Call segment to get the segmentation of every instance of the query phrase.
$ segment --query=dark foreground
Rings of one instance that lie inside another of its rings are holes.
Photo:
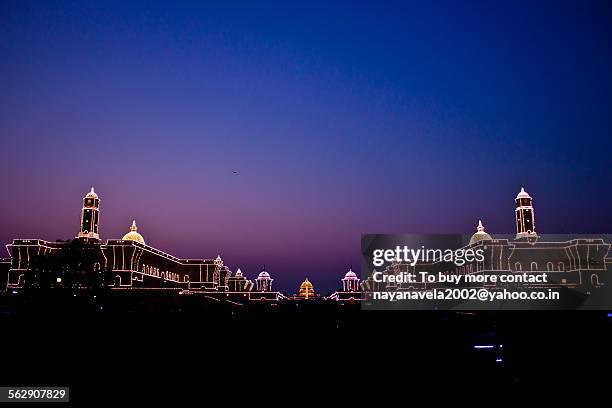
[[[276,400],[282,391],[293,393],[298,400],[307,389],[310,397],[363,398],[406,393],[449,386],[469,386],[472,393],[482,389],[570,384],[592,386],[609,381],[612,337],[612,321],[605,312],[507,312],[503,313],[409,312],[364,312],[356,305],[342,307],[329,303],[236,306],[214,303],[195,297],[162,297],[149,295],[113,296],[77,296],[56,294],[41,296],[0,296],[0,349],[2,353],[0,385],[71,386],[71,402],[80,403],[131,400],[182,401],[188,399],[203,401],[216,396],[227,402],[259,399]]]

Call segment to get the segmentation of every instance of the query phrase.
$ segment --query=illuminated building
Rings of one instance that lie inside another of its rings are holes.
[[[53,242],[37,239],[15,239],[7,248],[11,256],[11,264],[6,281],[6,288],[22,288],[29,276],[33,277],[40,273],[50,272],[51,265],[40,264],[39,260],[46,256],[62,257],[69,253],[74,257],[83,259],[76,264],[82,265],[83,273],[106,270],[112,273],[112,282],[108,285],[115,289],[174,289],[216,291],[227,291],[227,280],[232,275],[219,256],[215,259],[180,259],[146,244],[134,221],[128,233],[120,240],[108,240],[105,244],[99,241],[99,207],[100,199],[93,189],[84,196],[78,239],[82,244],[65,241]]]
[[[345,275],[341,280],[342,284],[342,290],[332,293],[328,298],[328,299],[340,302],[349,302],[363,300],[363,294],[362,289],[360,284],[360,280],[357,276],[352,270],[352,268],[350,268]]]
[[[483,223],[479,221],[476,233],[472,235],[464,249],[482,250],[484,256],[482,262],[472,262],[459,266],[451,262],[441,261],[418,264],[418,271],[458,275],[473,274],[547,273],[548,282],[523,286],[527,288],[564,288],[585,291],[602,287],[610,277],[612,263],[607,256],[612,245],[601,238],[579,238],[554,241],[545,241],[535,233],[534,216],[531,196],[522,188],[515,200],[517,233],[515,237],[493,237],[484,230]],[[371,292],[390,290],[421,290],[433,288],[437,285],[419,282],[403,283],[377,282],[372,279],[373,272],[362,284],[364,291]],[[394,275],[417,272],[416,267],[403,263],[391,263],[382,273],[386,275]],[[472,287],[483,287],[480,283]]]
[[[99,206],[100,200],[93,187],[92,187],[90,192],[86,194],[83,200],[83,204],[81,218],[80,230],[77,238],[86,238],[99,239],[99,233],[98,229],[99,225]]]
[[[281,293],[273,291],[272,284],[274,280],[264,268],[254,281],[249,280],[239,268],[234,276],[219,255],[213,259],[181,259],[148,245],[134,221],[122,239],[99,240],[99,210],[100,198],[93,189],[83,199],[80,227],[76,240],[51,242],[39,239],[15,239],[6,246],[11,258],[0,258],[0,289],[17,291],[22,288],[37,287],[60,287],[83,288],[91,287],[92,282],[101,282],[115,291],[146,290],[176,291],[182,295],[204,294],[208,297],[233,301],[247,300],[277,302],[288,298]],[[454,274],[493,272],[549,272],[550,280],[545,287],[562,287],[587,289],[601,287],[611,262],[607,255],[610,245],[600,238],[574,239],[562,242],[544,242],[535,233],[532,199],[522,188],[515,201],[516,205],[517,234],[514,239],[494,237],[487,233],[481,221],[465,248],[483,248],[485,254],[484,261],[458,266],[441,261],[418,267]],[[398,290],[419,290],[428,288],[426,283],[377,283],[370,276],[362,282],[350,268],[341,280],[342,289],[326,298],[340,303],[363,300],[366,292],[389,289]],[[322,299],[307,278],[300,286],[298,293],[290,298],[297,301]],[[382,272],[388,275],[414,271],[414,267],[400,263],[393,263]]]
[[[516,218],[516,226],[517,232],[516,239],[536,236],[534,210],[532,204],[533,198],[521,187],[521,190],[518,194],[515,200],[516,210],[515,208]]]

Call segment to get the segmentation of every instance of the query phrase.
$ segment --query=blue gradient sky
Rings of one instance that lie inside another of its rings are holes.
[[[389,232],[426,233],[471,232],[480,217],[490,233],[514,231],[513,199],[522,185],[534,196],[538,232],[610,232],[612,93],[612,7],[610,2],[519,2],[501,5],[496,2],[415,4],[404,2],[203,3],[199,2],[47,2],[1,1],[0,6],[0,167],[3,182],[0,204],[0,240],[5,244],[15,237],[68,238],[77,234],[81,198],[93,184],[102,198],[101,233],[104,239],[122,237],[135,217],[148,243],[181,257],[213,257],[220,253],[232,269],[240,267],[252,278],[265,263],[281,289],[292,292],[307,275],[323,293],[336,288],[348,264],[360,265],[360,233]]]

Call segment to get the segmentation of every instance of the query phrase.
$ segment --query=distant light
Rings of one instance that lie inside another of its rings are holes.
[[[498,364],[499,363],[503,362],[503,359],[502,358],[498,358],[495,360]]]
[[[474,345],[474,349],[490,349],[494,348],[494,345]]]
[[[61,283],[62,280],[59,276],[56,280],[57,283]]]
[[[18,293],[15,289],[14,291],[13,289],[12,294],[17,294]]]
[[[612,313],[609,313],[607,314],[608,318],[612,318]]]
[[[502,348],[503,348],[503,344],[500,344],[499,347]]]

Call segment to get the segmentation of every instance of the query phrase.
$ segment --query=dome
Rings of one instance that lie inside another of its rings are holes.
[[[516,198],[517,199],[523,198],[527,198],[531,199],[532,197],[525,191],[523,187],[521,187],[521,191],[518,194]]]
[[[311,282],[310,282],[307,277],[304,282],[300,285],[300,290],[313,289],[313,286]]]
[[[345,275],[345,279],[356,279],[357,277],[355,273],[354,273],[351,268]]]
[[[268,272],[264,271],[263,271],[259,273],[258,278],[259,279],[270,279],[270,276]]]
[[[470,245],[474,244],[483,240],[492,240],[492,238],[489,234],[484,231],[484,227],[480,219],[479,222],[477,229],[477,232],[473,234],[471,238],[469,243]]]
[[[85,196],[85,198],[89,198],[98,199],[98,195],[95,193],[94,188],[95,187],[91,187],[91,191]]]
[[[315,296],[314,289],[314,288],[311,282],[310,282],[307,277],[302,284],[300,286],[298,295],[305,298],[306,299],[308,299]]]
[[[134,220],[130,228],[130,232],[124,235],[122,239],[125,240],[135,241],[140,243],[145,245],[145,241],[142,235],[137,232],[137,228],[138,229]]]

